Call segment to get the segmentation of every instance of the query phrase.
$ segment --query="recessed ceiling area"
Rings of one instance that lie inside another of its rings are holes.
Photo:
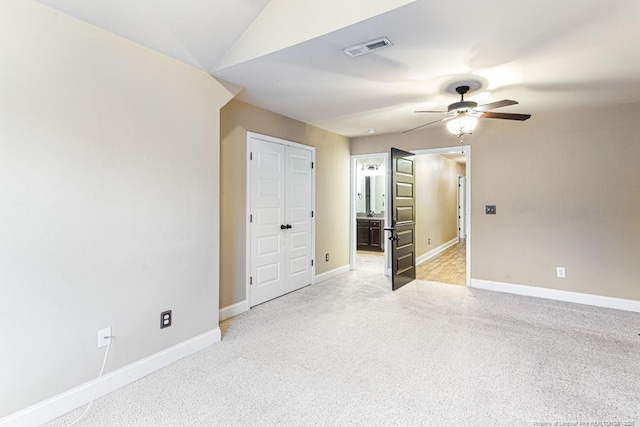
[[[482,90],[471,93],[468,99],[482,104],[506,98],[518,100],[520,104],[499,111],[529,113],[590,105],[629,102],[640,99],[640,45],[637,37],[628,41],[626,35],[634,34],[635,22],[640,22],[640,2],[616,1],[611,2],[583,1],[578,9],[573,2],[542,1],[525,3],[498,0],[489,7],[480,2],[463,0],[459,2],[439,2],[419,1],[284,50],[212,73],[248,88],[239,95],[242,100],[348,136],[364,135],[369,128],[376,128],[378,133],[398,132],[429,121],[429,117],[414,114],[414,110],[440,110],[459,98],[448,90],[456,82],[468,80],[483,82]],[[392,47],[355,58],[349,58],[342,54],[343,47],[384,35],[394,42]]]
[[[457,83],[471,80],[480,84],[464,98],[482,104],[502,99],[516,99],[520,104],[506,107],[499,112],[535,113],[591,106],[640,102],[640,37],[636,37],[640,13],[640,2],[627,0],[600,0],[515,2],[511,0],[493,0],[490,5],[474,0],[447,2],[397,0],[347,4],[334,0],[303,6],[292,0],[247,0],[235,3],[218,0],[186,0],[178,6],[144,0],[129,2],[122,0],[39,0],[48,5],[210,73],[214,77],[244,87],[237,97],[246,102],[349,137],[365,135],[372,127],[379,134],[404,131],[440,117],[432,114],[415,114],[414,110],[441,110],[460,98],[450,90]],[[342,49],[382,37],[388,38],[394,45],[352,58],[344,54]]]

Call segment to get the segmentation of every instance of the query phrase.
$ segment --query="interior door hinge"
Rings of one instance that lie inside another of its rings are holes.
[[[254,153],[250,152],[250,160],[251,162],[253,158],[252,154]]]
[[[314,264],[314,260],[311,260],[311,266],[315,265]]]
[[[250,285],[252,285],[252,278],[250,275]]]
[[[311,211],[311,216],[313,219],[314,215],[314,211]]]
[[[314,162],[311,162],[311,167],[313,170],[314,166]]]
[[[252,223],[252,218],[253,220],[252,215],[252,214],[250,214],[250,223]]]

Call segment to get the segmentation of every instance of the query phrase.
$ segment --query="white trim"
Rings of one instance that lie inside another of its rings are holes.
[[[434,257],[450,247],[458,243],[459,239],[457,237],[435,248],[416,258],[416,265],[419,265],[424,262]]]
[[[220,309],[219,312],[219,321],[221,322],[230,318],[236,316],[245,312],[249,310],[248,300],[244,300],[233,304]]]
[[[103,376],[96,394],[97,398],[122,387],[165,367],[178,360],[196,353],[221,340],[221,332],[219,328],[214,329],[132,363]],[[41,425],[82,406],[89,403],[97,378],[86,383],[38,403],[1,419],[0,426],[9,427],[16,427]],[[114,337],[113,345],[117,345],[117,337]]]
[[[343,266],[342,266],[326,272],[319,274],[315,276],[315,283],[319,283],[340,275],[349,271],[350,271],[350,265],[348,264]]]
[[[640,312],[640,301],[589,294],[553,289],[491,281],[479,279],[471,279],[471,287],[480,289],[548,299],[588,305],[635,312]]]
[[[458,238],[462,239],[466,238],[466,209],[466,196],[465,198],[466,190],[466,177],[463,175],[457,174],[457,183],[458,187],[457,196],[457,201],[459,208],[457,209],[458,223]],[[461,204],[460,197],[461,188],[463,193],[463,199]],[[462,209],[462,215],[459,213]]]

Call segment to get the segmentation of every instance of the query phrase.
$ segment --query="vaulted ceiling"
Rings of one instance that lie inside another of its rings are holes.
[[[459,98],[453,91],[456,82],[475,81],[481,86],[467,97],[481,104],[505,98],[518,100],[520,104],[499,111],[534,113],[568,108],[640,102],[640,39],[637,26],[640,21],[640,2],[636,0],[539,0],[532,2],[505,0],[480,1],[366,0],[308,2],[295,0],[183,0],[179,2],[148,0],[38,0],[44,4],[202,70],[216,78],[242,87],[238,99],[347,136],[365,135],[370,128],[382,133],[402,131],[442,117],[436,114],[415,114],[413,110],[441,110]],[[386,36],[394,45],[351,59],[341,49]]]

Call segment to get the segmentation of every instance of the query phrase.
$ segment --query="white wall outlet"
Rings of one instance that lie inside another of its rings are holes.
[[[106,346],[110,343],[112,334],[111,333],[111,327],[107,327],[98,331],[98,348],[100,348]]]
[[[557,267],[556,269],[557,277],[560,278],[566,278],[566,274],[565,267]]]

